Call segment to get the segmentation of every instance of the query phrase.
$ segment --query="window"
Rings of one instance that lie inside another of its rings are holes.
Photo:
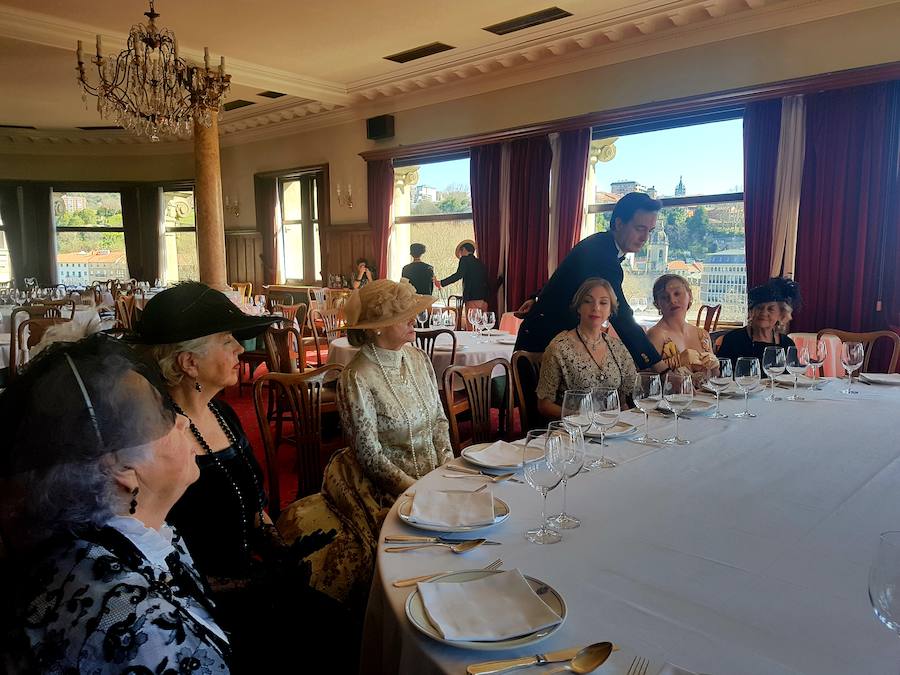
[[[57,270],[59,283],[78,286],[87,285],[96,280],[129,279],[122,217],[121,196],[118,192],[54,192],[52,194],[53,213],[56,230]]]
[[[0,283],[7,283],[11,281],[12,277],[12,265],[5,232],[4,225],[0,217]]]
[[[389,245],[389,278],[400,279],[403,265],[410,263],[409,246],[413,243],[425,244],[427,251],[423,260],[432,265],[438,278],[445,278],[457,270],[456,246],[463,240],[474,240],[468,152],[461,156],[437,158],[433,161],[421,160],[414,164],[395,163],[395,191],[393,205],[394,220]],[[459,287],[449,290],[449,294],[461,294]]]
[[[280,266],[286,281],[314,283],[321,281],[321,255],[319,233],[318,190],[322,188],[323,172],[317,171],[282,177],[278,179],[281,223],[280,254],[282,258]]]
[[[742,120],[738,118],[620,136],[595,131],[591,149],[588,190],[595,198],[589,206],[582,237],[608,229],[610,214],[619,198],[631,191],[645,192],[663,202],[656,229],[643,249],[628,256],[623,265],[626,271],[623,289],[640,323],[648,327],[658,320],[658,312],[653,305],[652,284],[663,273],[676,273],[686,278],[692,288],[694,300],[690,321],[701,304],[722,304],[721,321],[742,322],[746,316],[746,280],[743,193],[743,139]]]
[[[199,279],[199,266],[197,248],[193,189],[186,187],[182,189],[171,189],[163,191],[164,215],[164,259],[163,264],[165,283]]]

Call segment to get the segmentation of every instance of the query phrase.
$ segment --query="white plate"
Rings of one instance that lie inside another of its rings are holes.
[[[489,336],[499,336],[508,335],[507,331],[502,330],[498,329],[489,329],[491,330],[484,331],[483,334]]]
[[[410,513],[412,505],[412,499],[407,498],[398,506],[398,515],[403,522],[417,529],[438,532],[468,532],[486,529],[503,522],[510,517],[510,510],[508,504],[495,496],[493,505],[494,511],[494,522],[486,525],[468,526],[463,526],[453,527],[414,522],[410,518]]]
[[[786,373],[776,377],[775,379],[777,384],[792,387],[793,387],[793,375]],[[813,378],[803,375],[799,375],[797,381],[798,387],[810,387],[814,382]]]
[[[886,385],[900,385],[900,374],[892,373],[888,374],[882,373],[865,373],[858,376],[862,380],[873,384]]]
[[[636,426],[620,420],[605,434],[607,439],[623,436],[633,433],[637,428]],[[601,434],[599,429],[590,428],[583,436],[590,438],[600,438]]]
[[[507,472],[521,468],[521,463],[516,465],[496,465],[481,461],[474,457],[470,457],[470,453],[480,451],[492,444],[490,443],[481,443],[468,446],[461,451],[462,457],[469,463],[479,467],[500,471]],[[533,461],[537,461],[542,457],[536,457]],[[513,443],[513,445],[523,445],[520,443]]]
[[[732,381],[721,394],[722,397],[743,397],[743,393],[737,385]],[[762,382],[757,385],[748,392],[752,395],[764,389],[765,385]],[[706,384],[701,387],[703,391],[709,392],[715,395],[715,390],[714,390]]]
[[[452,344],[437,344],[432,348],[437,352],[452,352],[453,348]],[[464,351],[469,348],[465,345],[457,344],[456,351]]]
[[[496,344],[507,345],[515,345],[516,341],[516,336],[505,336],[496,340]]]
[[[548,584],[529,576],[524,577],[534,591],[561,619],[560,623],[519,637],[496,641],[452,641],[444,639],[438,630],[429,620],[420,595],[417,589],[409,595],[405,608],[406,614],[412,625],[423,634],[441,643],[460,648],[485,651],[513,649],[537,643],[553,634],[565,623],[567,608],[562,596]],[[438,577],[427,583],[462,583],[479,579],[500,572],[481,570],[471,570],[449,573]]]

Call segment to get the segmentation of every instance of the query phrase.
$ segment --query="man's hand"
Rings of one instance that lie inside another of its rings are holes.
[[[442,287],[440,281],[440,279],[439,281],[435,275],[433,278],[433,283],[436,288],[440,290]]]

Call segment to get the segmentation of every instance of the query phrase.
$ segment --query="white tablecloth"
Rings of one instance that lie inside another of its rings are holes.
[[[863,392],[853,401],[840,394],[841,383],[831,381],[815,402],[766,402],[756,395],[750,405],[760,416],[753,420],[695,418],[681,421],[680,432],[692,445],[653,449],[621,439],[611,440],[610,454],[625,460],[617,469],[594,471],[571,480],[568,511],[584,520],[580,529],[564,531],[562,543],[542,547],[526,542],[522,533],[539,521],[540,495],[525,484],[502,483],[492,487],[511,507],[511,517],[486,535],[504,543],[457,556],[439,548],[379,557],[367,617],[362,662],[367,672],[462,673],[469,663],[610,640],[660,663],[667,660],[698,672],[743,675],[853,675],[896,673],[900,662],[900,640],[875,619],[867,595],[867,573],[882,531],[900,529],[900,422],[900,388],[857,385]],[[476,653],[438,644],[414,631],[402,609],[411,589],[392,588],[393,579],[445,570],[480,567],[500,555],[506,569],[515,567],[556,587],[568,604],[568,618],[561,631],[538,646],[510,652]],[[443,479],[439,468],[422,482],[457,489],[475,488],[482,482]],[[399,521],[394,508],[387,518],[381,535],[417,532]],[[671,419],[651,417],[652,433],[670,435]],[[738,412],[743,401],[722,399],[724,413]],[[550,495],[550,513],[559,511],[562,496],[559,488]]]

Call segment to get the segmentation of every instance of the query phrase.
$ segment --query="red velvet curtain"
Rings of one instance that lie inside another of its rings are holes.
[[[794,331],[814,331],[828,327],[857,331],[883,329],[897,321],[898,313],[900,253],[900,213],[898,209],[900,140],[900,80],[815,94],[806,98],[807,136],[798,226],[796,277],[805,299],[805,305],[792,324]]]
[[[371,160],[367,162],[367,187],[368,219],[372,234],[372,243],[377,262],[377,273],[380,278],[388,277],[387,261],[388,253],[387,249],[391,225],[391,210],[394,188],[394,174],[391,159],[385,160]]]
[[[549,229],[549,184],[552,153],[548,139],[543,136],[518,140],[510,143],[510,162],[509,245],[506,278],[506,295],[508,308],[517,308],[529,294],[539,291],[549,277],[547,268]]]
[[[471,195],[475,237],[479,257],[486,266],[490,288],[489,305],[492,310],[496,310],[497,281],[500,267],[500,185],[502,150],[501,143],[474,147],[470,150],[470,175]]]
[[[747,287],[752,288],[767,281],[771,275],[775,184],[778,159],[782,106],[780,98],[748,104],[745,111],[743,123],[744,151],[744,187]]]
[[[557,190],[558,246],[558,264],[562,261],[579,240],[583,219],[585,183],[589,164],[589,153],[592,129],[588,128],[561,132],[559,139],[560,156],[559,169],[559,184]]]

